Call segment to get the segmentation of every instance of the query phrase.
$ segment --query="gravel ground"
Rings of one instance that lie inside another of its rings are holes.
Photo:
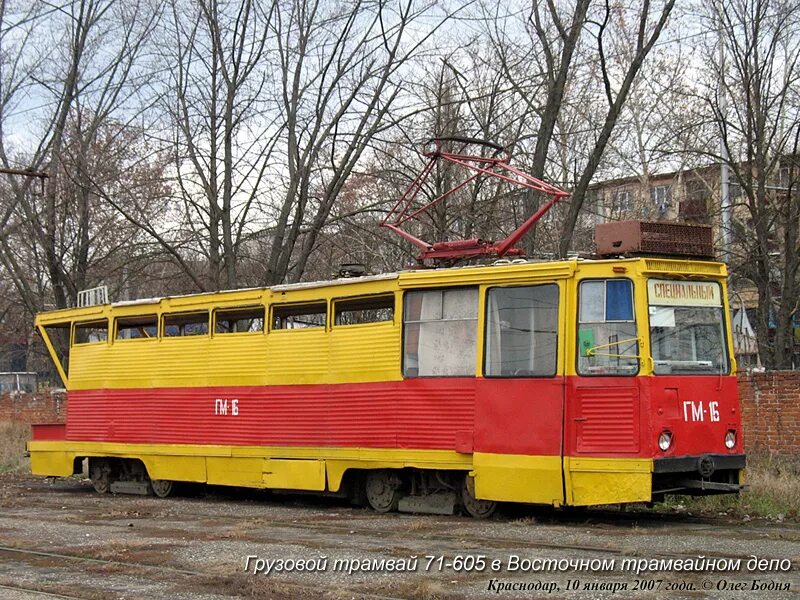
[[[0,474],[0,598],[13,600],[42,598],[213,600],[237,598],[315,599],[386,598],[753,598],[800,598],[800,526],[790,523],[736,522],[723,515],[715,518],[656,513],[646,510],[555,510],[547,508],[509,507],[489,522],[465,518],[374,513],[336,500],[197,486],[169,499],[94,494],[89,483],[75,478],[51,481],[31,476]],[[692,571],[661,569],[639,573],[622,567],[627,561],[684,561],[698,557],[741,561],[740,569]],[[766,560],[755,573],[747,566],[753,555]],[[532,561],[533,570],[512,569],[516,562]],[[611,565],[613,570],[587,570],[585,566]],[[587,560],[583,569],[569,566],[569,561]],[[549,559],[556,569],[541,570]],[[300,571],[296,561],[307,561]]]

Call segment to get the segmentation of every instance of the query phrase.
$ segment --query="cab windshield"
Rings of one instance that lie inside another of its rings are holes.
[[[724,315],[720,285],[716,282],[658,280],[650,279],[648,283],[650,339],[655,374],[719,374],[728,372],[728,357],[724,325]]]

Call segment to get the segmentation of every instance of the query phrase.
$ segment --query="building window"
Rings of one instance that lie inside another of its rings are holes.
[[[691,179],[685,182],[685,199],[679,203],[679,217],[686,221],[696,223],[706,223],[708,220],[707,199],[709,195],[709,189],[705,182],[700,179]]]
[[[107,342],[108,336],[108,320],[97,321],[85,323],[77,323],[75,326],[75,344],[83,344],[90,343]]]
[[[246,307],[234,309],[220,309],[215,312],[215,333],[219,334],[236,333],[252,333],[264,331],[264,326],[265,310],[263,306],[256,307]]]
[[[779,191],[784,191],[795,183],[793,180],[793,170],[791,165],[784,165],[779,168],[778,175],[778,187],[783,189]]]
[[[404,308],[404,356],[403,361],[404,375],[408,377],[423,376],[473,376],[475,372],[477,333],[478,292],[476,287],[439,290],[410,291],[406,293]]]
[[[133,339],[153,339],[157,337],[157,315],[138,315],[140,316],[126,317],[116,319],[116,339],[120,340]]]
[[[486,376],[511,377],[543,377],[555,375],[557,362],[558,312],[558,286],[554,284],[490,289],[487,296],[487,313],[485,351],[485,372]]]
[[[634,311],[632,281],[625,279],[610,279],[608,280],[589,280],[581,282],[579,296],[578,355],[578,373],[585,375],[634,375],[638,370],[638,343]]]
[[[659,185],[651,187],[651,200],[659,214],[665,214],[669,207],[671,199],[671,186],[667,185]]]
[[[334,308],[336,325],[351,325],[392,321],[394,317],[394,295],[341,300],[336,300]]]
[[[613,193],[612,198],[612,210],[618,214],[625,214],[630,213],[634,210],[633,199],[633,193],[629,190],[620,190]]]
[[[284,305],[274,306],[272,310],[272,330],[289,329],[301,329],[325,327],[326,323],[327,306],[325,302],[319,303],[296,305]]]
[[[207,335],[209,330],[209,316],[208,312],[199,312],[195,313],[169,314],[164,316],[164,326],[163,337],[179,337],[200,336]]]

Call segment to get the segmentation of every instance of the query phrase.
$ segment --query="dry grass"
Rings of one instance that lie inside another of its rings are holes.
[[[90,548],[77,548],[66,553],[92,557],[101,560],[139,563],[153,565],[166,564],[172,555],[173,545],[155,545],[147,540],[115,540],[98,547]]]
[[[409,590],[408,598],[418,598],[422,600],[437,600],[453,597],[444,584],[437,580],[425,579],[420,581]]]
[[[0,421],[0,473],[5,472],[30,472],[30,460],[24,456],[26,443],[30,439],[31,433],[30,425],[11,422]]]
[[[749,455],[747,468],[744,474],[744,482],[749,488],[737,495],[724,495],[696,498],[676,497],[668,500],[667,505],[673,508],[682,507],[692,512],[722,513],[745,519],[759,517],[781,521],[786,520],[800,520],[800,460],[770,456]]]

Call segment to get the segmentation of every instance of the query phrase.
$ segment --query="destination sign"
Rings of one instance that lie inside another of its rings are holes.
[[[648,282],[648,290],[649,304],[654,305],[691,306],[722,306],[720,285],[715,282],[684,281],[651,279]]]

